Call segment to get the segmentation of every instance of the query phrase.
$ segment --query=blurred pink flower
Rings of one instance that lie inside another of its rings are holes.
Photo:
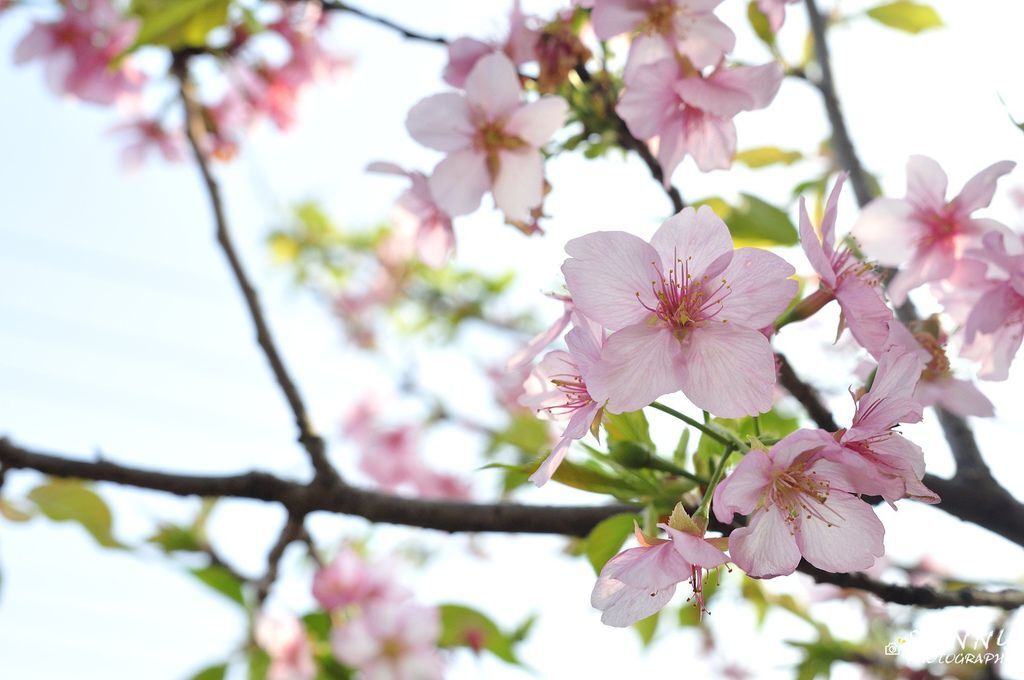
[[[820,287],[836,299],[842,311],[840,324],[848,327],[858,343],[876,357],[880,355],[889,332],[889,325],[893,318],[892,310],[886,304],[879,280],[871,265],[860,261],[845,247],[837,249],[835,242],[835,228],[839,195],[846,176],[841,173],[829,197],[820,228],[820,241],[810,221],[804,199],[800,198],[800,241],[806,256],[820,277]]]
[[[270,664],[267,674],[267,680],[313,680],[318,672],[308,637],[301,621],[292,615],[276,615],[260,614],[255,627],[256,643],[270,656]]]
[[[407,171],[392,163],[377,162],[369,164],[367,170],[372,172],[405,176],[412,185],[396,199],[392,215],[398,229],[413,235],[417,255],[421,261],[431,267],[438,268],[444,265],[454,250],[455,240],[451,216],[438,206],[430,190],[427,177],[420,172]]]
[[[419,102],[409,112],[406,125],[415,141],[448,154],[435,168],[428,184],[438,204],[454,217],[476,211],[485,192],[492,191],[496,204],[510,220],[531,222],[531,211],[541,205],[544,194],[544,161],[539,149],[563,124],[567,111],[566,101],[558,97],[545,96],[529,104],[521,103],[521,91],[515,67],[504,54],[494,53],[480,59],[467,79],[465,94],[451,92],[434,95]]]
[[[800,430],[787,436],[768,451],[751,450],[715,491],[712,505],[719,521],[730,523],[735,513],[750,516],[749,525],[733,530],[728,540],[731,559],[752,578],[768,578],[793,573],[802,557],[815,566],[828,572],[848,572],[869,568],[884,552],[883,541],[884,527],[870,506],[853,493],[842,467],[820,456],[819,452],[832,442],[831,435],[821,430]]]
[[[166,162],[179,162],[185,158],[185,140],[182,131],[178,129],[168,129],[158,120],[142,118],[113,127],[112,132],[133,136],[122,150],[122,162],[127,169],[135,169],[140,167],[151,152],[157,152]]]
[[[964,356],[980,361],[983,365],[978,377],[990,380],[1007,380],[1009,373],[1009,367],[1024,338],[1024,241],[1017,234],[992,231],[984,235],[982,247],[968,253],[989,265],[989,274],[981,285],[974,305],[966,319]]]
[[[593,29],[598,38],[606,40],[623,33],[638,33],[632,42],[629,60],[634,64],[639,57],[645,63],[662,58],[674,58],[677,53],[688,59],[696,69],[700,70],[716,64],[735,47],[735,34],[712,12],[723,0],[594,0],[592,16]]]
[[[407,601],[385,601],[364,610],[361,615],[334,629],[331,638],[331,650],[342,663],[357,669],[366,680],[440,680],[443,676],[443,664],[437,645],[441,630],[438,609],[426,607]]]
[[[565,248],[570,257],[561,267],[577,310],[611,331],[597,364],[591,368],[586,382],[591,396],[613,413],[638,410],[660,396],[680,390],[696,405],[724,418],[756,414],[770,409],[777,375],[770,341],[758,330],[771,324],[797,291],[792,267],[778,256],[757,248],[734,249],[728,229],[709,207],[703,206],[697,211],[690,207],[663,223],[649,244],[628,232],[598,232],[571,240]]]
[[[783,68],[776,62],[753,67],[717,68],[706,76],[698,72],[684,74],[675,59],[663,59],[637,68],[633,76],[627,80],[626,89],[616,108],[634,136],[642,140],[657,139],[657,156],[664,170],[664,180],[667,186],[675,169],[686,155],[691,155],[701,171],[730,168],[736,149],[736,129],[732,119],[740,112],[763,108],[771,102],[778,90],[783,76]]]
[[[658,525],[667,532],[669,539],[655,539],[650,543],[637,527],[635,534],[642,547],[628,549],[611,558],[603,567],[591,595],[591,605],[602,612],[601,621],[607,625],[619,627],[628,626],[655,613],[670,601],[678,583],[689,580],[698,599],[698,606],[703,608],[702,593],[702,571],[724,565],[730,558],[702,537],[674,529],[664,523]]]
[[[799,0],[757,0],[758,7],[768,20],[772,32],[778,32],[785,20],[785,5],[799,2]]]
[[[535,60],[538,31],[531,25],[535,22],[532,17],[524,14],[519,0],[513,0],[513,6],[509,16],[509,28],[507,36],[503,41],[483,41],[472,38],[464,37],[451,41],[448,46],[448,63],[443,72],[443,80],[454,87],[463,88],[470,73],[482,57],[498,52],[505,54],[516,66]]]
[[[405,589],[395,583],[389,570],[380,564],[369,564],[350,547],[344,547],[330,564],[318,570],[314,576],[312,586],[312,593],[319,605],[326,610],[339,609],[354,605],[364,607],[371,605],[383,600],[402,599],[410,595]]]
[[[30,31],[16,46],[14,58],[17,65],[37,58],[45,61],[47,80],[56,91],[97,104],[108,105],[136,96],[144,78],[129,59],[116,60],[134,42],[138,23],[125,21],[109,0],[84,0],[80,2],[63,3],[64,16],[60,20],[50,23],[35,23]]]
[[[569,325],[574,309],[571,297],[562,295],[550,294],[551,298],[561,300],[564,306],[562,315],[549,327],[535,336],[519,351],[513,354],[508,360],[506,367],[508,371],[515,371],[530,364],[544,349],[556,340]]]
[[[989,205],[995,192],[997,180],[1015,167],[1015,162],[1003,161],[989,166],[966,183],[958,196],[946,201],[948,177],[935,161],[927,157],[914,155],[907,162],[907,193],[905,199],[877,198],[865,207],[853,228],[853,232],[867,254],[886,267],[902,267],[889,284],[888,291],[893,304],[902,304],[908,292],[927,282],[941,280],[952,275],[966,248],[977,243],[984,233],[991,230],[1005,230],[1004,226],[994,220],[972,217],[972,213]]]
[[[582,438],[599,425],[602,407],[588,392],[587,377],[595,364],[599,361],[605,333],[601,327],[578,315],[574,315],[573,328],[565,337],[569,352],[558,350],[548,353],[534,369],[524,385],[525,394],[520,400],[521,404],[551,417],[568,420],[561,438],[547,457],[529,479],[539,487],[549,480],[567,454],[572,442]]]

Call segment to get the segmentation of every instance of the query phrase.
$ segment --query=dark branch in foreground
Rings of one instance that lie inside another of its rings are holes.
[[[216,226],[216,237],[241,292],[256,332],[256,339],[293,414],[299,433],[299,440],[308,453],[318,479],[336,479],[337,474],[327,459],[325,442],[314,430],[310,423],[305,404],[294,381],[284,363],[265,318],[257,293],[236,250],[229,229],[218,184],[211,171],[202,143],[206,135],[203,114],[194,96],[194,87],[189,78],[186,61],[174,64],[180,84],[180,93],[185,109],[187,137],[208,194]]]
[[[364,11],[339,0],[322,3],[325,10],[345,12],[361,18],[369,22],[377,24],[397,32],[408,39],[443,45],[447,45],[449,41],[443,37],[424,34],[401,25],[384,17]]]
[[[826,406],[815,388],[801,380],[794,370],[786,357],[780,353],[775,354],[779,367],[779,382],[804,408],[818,427],[832,433],[839,429],[830,410]]]
[[[576,506],[531,506],[506,503],[487,504],[409,499],[355,488],[340,484],[308,486],[259,472],[230,476],[199,476],[162,473],[121,466],[107,461],[82,461],[33,452],[0,438],[0,465],[12,469],[30,469],[54,476],[116,483],[166,492],[182,496],[217,496],[256,499],[284,504],[292,518],[319,511],[359,516],[368,520],[452,532],[484,532],[525,533],[585,536],[602,520],[619,513],[637,512],[638,508],[627,505]],[[1024,595],[1015,591],[992,593],[976,590],[944,592],[882,583],[860,574],[846,575],[821,572],[803,563],[800,569],[820,582],[869,591],[889,601],[935,608],[950,606],[995,606],[1009,609],[1024,605]],[[291,518],[268,556],[268,588],[276,574],[276,565],[288,544],[296,540],[306,540],[301,524]],[[970,493],[962,490],[955,492],[941,485],[956,483],[926,478],[925,482],[944,495],[943,509],[971,521],[977,520],[960,513],[964,508],[957,504],[955,513],[952,503],[966,503],[970,513],[976,500]],[[1024,533],[1024,522],[1011,518],[1004,520],[1009,524],[1017,521],[1017,535]],[[994,506],[987,510],[998,512],[1001,508]]]

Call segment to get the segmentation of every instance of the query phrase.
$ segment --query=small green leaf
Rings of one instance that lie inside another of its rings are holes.
[[[45,516],[54,521],[73,521],[78,523],[89,532],[101,546],[113,548],[126,547],[112,536],[112,515],[105,501],[83,483],[75,480],[53,480],[32,490],[28,496]]]
[[[607,518],[598,523],[591,531],[586,540],[586,555],[595,572],[599,573],[607,561],[617,554],[633,530],[636,515],[632,513],[622,513]]]
[[[326,612],[322,611],[316,611],[301,617],[305,627],[311,636],[317,640],[324,641],[328,639],[332,627],[330,615]]]
[[[254,648],[250,650],[248,661],[248,671],[247,675],[249,680],[266,680],[270,664],[270,656],[260,648]]]
[[[636,490],[624,481],[590,467],[574,463],[568,460],[564,460],[553,475],[552,479],[562,484],[589,492],[613,495],[617,497],[632,497],[636,495]]]
[[[705,204],[713,209],[726,223],[737,247],[748,246],[762,246],[795,245],[798,241],[798,235],[795,227],[785,212],[757,197],[742,192],[740,204],[732,207],[722,199],[715,197],[704,199],[695,203],[695,208]]]
[[[191,574],[211,588],[244,607],[245,600],[240,581],[233,576],[227,569],[216,565],[212,565],[207,567],[189,570]]]
[[[226,676],[228,667],[227,664],[219,664],[202,669],[189,680],[223,680]]]
[[[165,553],[182,552],[196,552],[202,550],[202,546],[194,531],[190,528],[167,524],[162,524],[157,530],[147,541],[160,547]]]
[[[944,26],[942,19],[931,6],[907,0],[897,0],[897,1],[880,5],[867,10],[866,14],[883,25],[899,30],[914,34],[930,29]]]
[[[757,37],[763,42],[770,47],[774,47],[776,40],[767,17],[758,7],[756,0],[751,0],[748,4],[747,11],[748,20]]]
[[[201,47],[205,45],[207,36],[213,29],[224,25],[227,21],[230,0],[134,0],[131,12],[142,20],[136,40],[135,47],[146,45],[157,45],[173,48],[190,46]]]
[[[803,159],[803,153],[793,150],[786,150],[773,146],[763,146],[749,149],[736,153],[734,160],[751,168],[760,168],[776,164],[791,165]]]
[[[617,414],[611,414],[605,413],[603,420],[609,443],[613,443],[627,441],[642,444],[652,451],[656,448],[650,436],[648,422],[642,410]]]
[[[502,660],[515,665],[522,665],[515,653],[512,638],[500,630],[494,622],[484,614],[474,609],[460,605],[450,604],[443,604],[439,606],[443,631],[438,643],[442,647],[467,647],[476,651],[486,649]]]
[[[655,635],[660,617],[661,611],[659,610],[652,615],[633,624],[633,628],[640,637],[642,645],[646,647],[650,645]]]

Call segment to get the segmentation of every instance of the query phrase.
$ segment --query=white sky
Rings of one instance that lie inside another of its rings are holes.
[[[0,432],[28,445],[174,470],[227,473],[256,467],[299,476],[306,472],[289,415],[254,344],[248,320],[214,242],[207,206],[193,167],[153,164],[130,176],[118,169],[118,143],[106,131],[119,120],[112,112],[59,100],[46,88],[39,67],[14,68],[9,56],[28,24],[20,11],[0,19],[0,203]],[[234,164],[220,168],[231,223],[283,349],[322,431],[334,435],[341,412],[365,390],[389,386],[388,365],[347,349],[325,309],[290,286],[286,273],[271,267],[262,240],[283,206],[305,198],[321,199],[341,225],[369,224],[385,216],[400,184],[362,173],[366,163],[381,158],[428,170],[438,157],[409,140],[403,125],[406,110],[421,97],[441,90],[442,49],[411,43],[352,18],[340,18],[333,42],[359,60],[354,74],[305,97],[297,129],[286,135],[260,128]],[[79,528],[37,520],[28,525],[0,524],[0,678],[175,679],[226,657],[244,634],[241,612],[162,559],[97,550]],[[1008,123],[997,93],[1024,119],[1023,46],[1024,7],[1017,2],[936,0],[948,29],[912,37],[859,20],[833,32],[834,59],[843,103],[862,157],[892,195],[903,193],[903,162],[911,152],[931,155],[950,171],[952,188],[994,160],[1024,160],[1024,137]],[[585,561],[560,555],[565,541],[551,537],[483,537],[474,542],[488,557],[469,555],[467,538],[384,527],[373,538],[379,549],[423,539],[440,554],[424,572],[407,574],[423,601],[472,603],[509,627],[535,611],[543,614],[521,655],[543,677],[610,677],[647,671],[712,678],[693,634],[666,630],[648,654],[641,654],[634,633],[603,627],[588,602],[594,576]],[[589,162],[568,155],[551,162],[548,233],[543,239],[524,239],[489,209],[457,222],[460,261],[495,272],[514,266],[520,276],[517,301],[553,317],[558,311],[536,294],[557,285],[564,241],[596,229],[626,229],[648,237],[667,212],[667,200],[636,159]],[[1017,579],[1024,574],[1020,548],[923,506],[907,503],[898,514],[882,509],[890,557],[908,561],[928,553],[963,577]],[[827,132],[818,97],[803,83],[786,81],[773,108],[740,117],[740,149],[769,143],[812,152]],[[760,637],[750,633],[749,611],[723,601],[713,613],[727,656],[765,677],[785,677],[795,654],[778,640],[808,638],[806,628],[779,614]],[[983,386],[1000,411],[996,420],[976,423],[979,439],[998,477],[1024,498],[1019,446],[1023,434],[1019,396],[1022,371],[1019,361],[1008,383]],[[213,517],[213,541],[242,568],[257,573],[283,519],[277,508],[232,500]],[[362,3],[424,30],[451,36],[498,34],[505,1]],[[829,346],[834,317],[784,332],[778,340],[808,379],[831,388],[839,419],[847,418],[850,357]],[[790,187],[817,170],[811,163],[780,170],[718,172],[701,176],[689,161],[674,176],[687,198],[747,191],[784,204]],[[116,533],[127,541],[145,536],[157,518],[187,518],[197,506],[192,502],[104,485],[100,490],[116,511]],[[474,414],[487,388],[474,379],[461,348],[444,351],[422,369],[426,383],[444,389],[455,409]],[[309,573],[296,547],[272,603],[281,609],[307,607]],[[447,469],[473,469],[472,439],[448,433],[433,440],[429,456]],[[528,673],[462,653],[452,658],[451,678],[529,678]],[[738,58],[757,63],[768,58],[745,25],[745,2],[726,0],[720,14],[739,34]],[[948,472],[950,459],[933,421],[906,429],[925,448],[932,471]],[[924,618],[939,634],[988,626],[983,612],[946,611]],[[312,529],[325,544],[366,531],[363,521],[317,516]],[[797,5],[782,33],[787,54],[798,55],[806,25]],[[523,495],[527,501],[582,502],[589,497],[550,486]],[[842,604],[821,605],[840,635],[859,632]],[[1002,191],[991,215],[1019,227],[1021,221]],[[7,492],[28,489],[37,477],[11,473]],[[658,438],[672,442],[675,426],[654,414]],[[497,345],[474,348],[476,356],[499,356],[509,348]],[[475,482],[484,500],[494,480],[482,471]],[[1006,672],[1021,674],[1024,658],[1014,649]],[[856,214],[849,199],[839,219],[843,229]],[[351,451],[337,446],[334,459],[347,468]],[[524,2],[528,10],[543,10],[553,2]],[[1018,170],[1001,187],[1024,183]]]

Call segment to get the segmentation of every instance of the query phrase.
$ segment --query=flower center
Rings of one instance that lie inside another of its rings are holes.
[[[580,409],[594,403],[581,376],[569,374],[561,374],[549,377],[550,382],[555,385],[565,398],[564,402],[543,409],[553,416],[562,416],[571,414]]]
[[[500,165],[499,152],[503,150],[517,150],[525,147],[527,143],[517,136],[506,133],[504,129],[504,121],[486,121],[479,124],[473,140],[474,147],[485,154],[488,171],[492,180],[496,177]]]
[[[652,265],[658,278],[650,283],[655,302],[653,306],[642,300],[639,290],[635,294],[640,304],[654,315],[652,320],[665,324],[681,339],[689,329],[705,324],[713,320],[727,323],[726,319],[718,318],[723,306],[723,300],[731,294],[731,285],[724,276],[713,281],[707,273],[696,279],[689,272],[692,255],[684,260],[676,256],[672,268],[663,272],[654,261]]]
[[[939,211],[929,210],[919,215],[919,219],[926,225],[927,231],[923,240],[926,245],[949,244],[963,231],[961,223],[952,204],[948,204]]]
[[[764,502],[765,507],[773,505],[784,511],[786,523],[790,525],[790,530],[795,531],[794,523],[803,515],[806,520],[817,519],[831,526],[835,524],[837,519],[843,519],[827,503],[830,487],[829,481],[818,479],[814,470],[807,471],[802,465],[794,465],[787,469],[775,472]]]
[[[945,352],[943,345],[931,333],[921,332],[914,335],[919,344],[931,355],[929,362],[922,373],[921,379],[927,381],[931,381],[949,376],[951,372],[950,362]]]
[[[655,34],[670,35],[675,31],[674,20],[679,10],[674,0],[661,0],[648,8],[646,21],[640,26],[640,32],[648,34]]]

